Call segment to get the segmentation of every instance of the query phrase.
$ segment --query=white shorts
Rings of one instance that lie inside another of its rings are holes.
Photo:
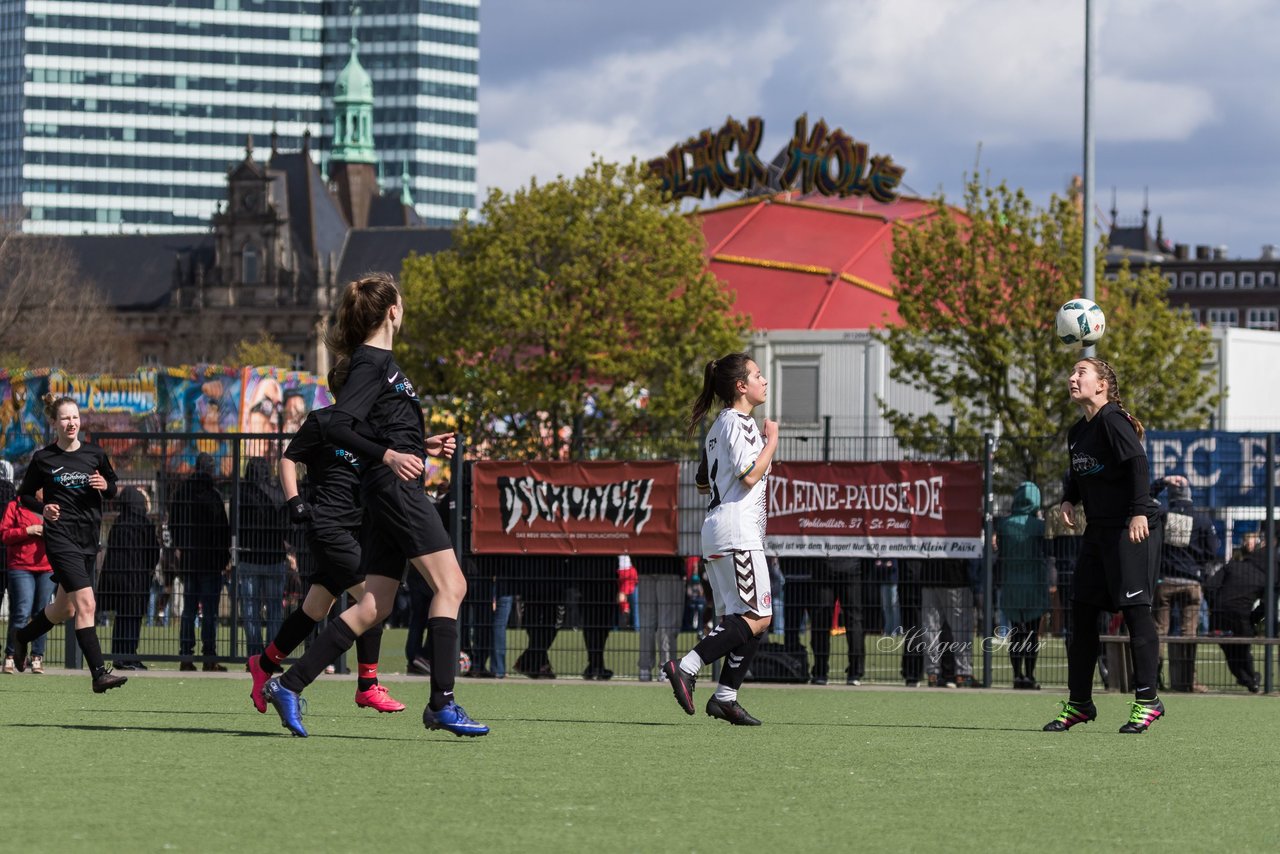
[[[707,573],[713,595],[716,616],[730,614],[753,614],[760,617],[772,615],[770,576],[764,551],[734,551],[723,555],[714,555],[707,558]]]

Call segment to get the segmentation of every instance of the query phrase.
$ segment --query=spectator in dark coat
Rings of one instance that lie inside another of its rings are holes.
[[[1169,635],[1172,606],[1177,605],[1181,612],[1180,632],[1183,637],[1197,636],[1203,594],[1201,584],[1205,570],[1218,556],[1220,542],[1208,515],[1193,508],[1189,483],[1186,477],[1174,475],[1154,481],[1150,490],[1153,498],[1163,490],[1168,490],[1168,507],[1164,514],[1164,539],[1161,551],[1161,566],[1153,607],[1153,615],[1159,636]],[[1175,691],[1204,692],[1209,690],[1195,681],[1196,644],[1187,643],[1169,644],[1167,655],[1162,644],[1160,659],[1169,661],[1170,688]]]
[[[1204,592],[1210,602],[1210,624],[1212,630],[1232,637],[1249,638],[1256,636],[1255,625],[1263,618],[1266,586],[1266,550],[1260,547],[1249,553],[1248,557],[1231,561],[1204,583]],[[1259,673],[1255,670],[1251,646],[1243,644],[1220,644],[1229,668],[1238,683],[1254,694],[1261,690]]]
[[[226,671],[216,660],[216,637],[222,581],[229,564],[231,540],[230,526],[223,499],[214,482],[215,460],[210,454],[202,453],[197,456],[194,474],[177,488],[168,508],[169,523],[179,575],[183,585],[184,601],[180,633],[180,655],[193,657],[195,645],[194,625],[197,615],[201,615],[203,668],[207,671]],[[183,660],[180,670],[196,670],[194,661]]]
[[[128,486],[122,490],[116,500],[121,510],[109,533],[100,582],[101,609],[114,611],[116,615],[112,639],[112,652],[116,670],[138,670],[147,668],[137,657],[142,619],[146,608],[150,583],[159,560],[160,547],[155,525],[149,517],[150,499],[136,487]]]
[[[1008,643],[1015,689],[1039,690],[1035,672],[1040,644],[1039,629],[1043,616],[1051,609],[1051,596],[1056,587],[1055,563],[1045,532],[1045,521],[1040,517],[1041,497],[1037,484],[1022,481],[1015,490],[1009,516],[1000,518],[995,524],[997,556],[995,570],[1000,588],[1000,607],[1010,624]]]
[[[271,638],[275,637],[282,623],[285,576],[287,571],[286,550],[290,527],[283,496],[270,481],[270,467],[264,457],[252,457],[247,462],[238,497],[240,554],[237,567],[238,579],[237,589],[242,623],[246,637],[246,651],[249,656],[260,655]],[[266,636],[262,635],[264,612]]]

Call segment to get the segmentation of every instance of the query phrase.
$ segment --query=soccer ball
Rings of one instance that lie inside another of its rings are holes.
[[[1056,332],[1062,343],[1073,349],[1079,349],[1095,343],[1101,339],[1105,333],[1106,323],[1104,312],[1094,301],[1083,298],[1077,298],[1067,302],[1058,310],[1056,318]]]
[[[472,664],[471,658],[466,651],[460,651],[458,662],[458,675],[465,675],[470,672]]]

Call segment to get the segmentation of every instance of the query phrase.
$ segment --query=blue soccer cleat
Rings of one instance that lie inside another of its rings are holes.
[[[488,727],[470,718],[463,708],[455,702],[451,702],[440,710],[434,711],[428,707],[423,710],[423,722],[425,727],[430,730],[446,730],[458,736],[466,736],[473,737],[486,735],[489,731]]]
[[[299,694],[281,685],[279,675],[268,680],[263,689],[263,693],[270,704],[275,708],[281,719],[283,726],[288,729],[296,736],[306,738],[308,734],[302,723],[302,701]]]

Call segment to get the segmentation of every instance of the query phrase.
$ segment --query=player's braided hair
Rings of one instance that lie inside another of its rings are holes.
[[[398,302],[400,293],[393,277],[388,273],[369,273],[349,283],[344,289],[339,301],[334,322],[325,334],[326,345],[339,363],[365,341],[374,330],[383,322],[388,310]]]
[[[78,406],[75,400],[68,396],[56,396],[51,393],[46,393],[42,398],[46,415],[50,421],[56,421],[61,407],[66,404]]]
[[[695,431],[711,407],[714,400],[719,399],[725,407],[732,406],[737,395],[737,383],[748,381],[748,363],[752,361],[748,353],[731,353],[706,363],[704,371],[704,387],[695,402],[686,428],[691,435]]]
[[[1115,370],[1105,361],[1096,357],[1087,357],[1082,360],[1092,365],[1100,380],[1106,383],[1107,389],[1107,401],[1115,403],[1121,412],[1134,428],[1140,441],[1144,438],[1145,430],[1141,422],[1126,409],[1120,396],[1118,379]]]

